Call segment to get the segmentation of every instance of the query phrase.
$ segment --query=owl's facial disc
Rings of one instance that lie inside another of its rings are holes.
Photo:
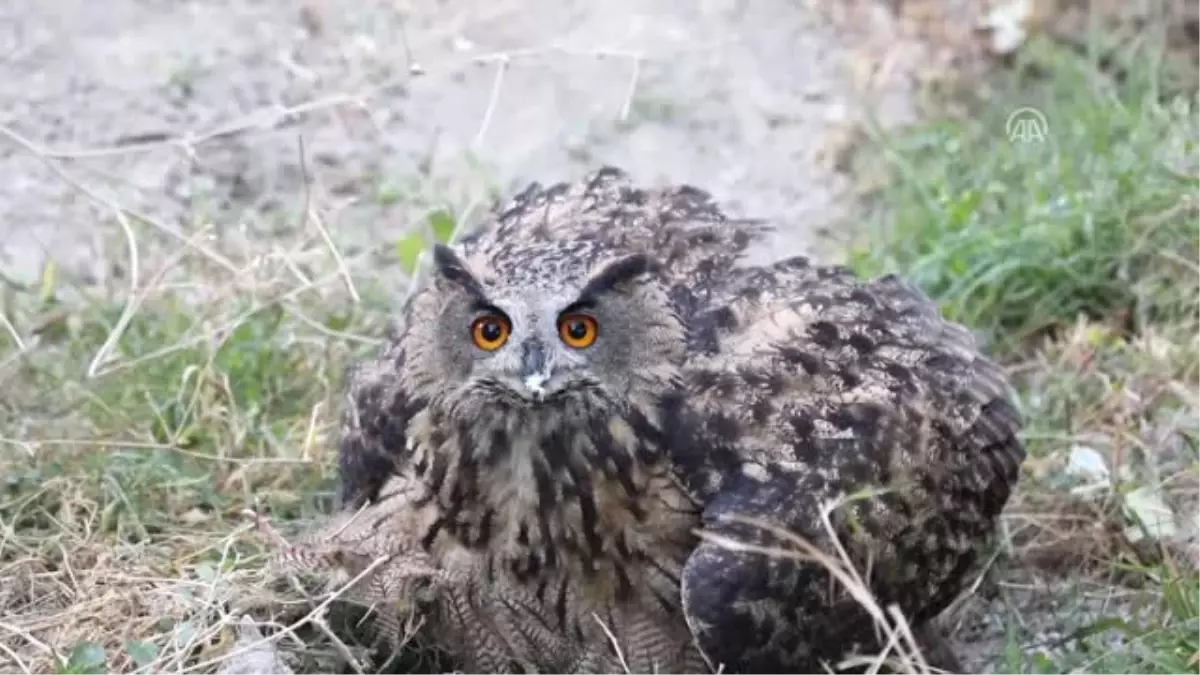
[[[450,249],[439,246],[434,249],[436,301],[440,304],[440,315],[427,340],[437,346],[437,371],[452,376],[441,380],[458,382],[460,400],[472,402],[455,408],[475,413],[492,402],[535,408],[545,406],[583,406],[591,411],[610,403],[621,406],[635,390],[660,387],[683,345],[683,331],[649,279],[657,265],[645,255],[631,255],[608,262],[586,275],[565,274],[548,282],[542,273],[494,263],[487,273],[474,272]],[[486,262],[474,261],[474,265],[484,269]]]
[[[472,344],[476,375],[484,381],[504,387],[523,400],[540,403],[579,382],[579,375],[587,361],[579,352],[595,344],[599,322],[593,317],[578,311],[557,314],[553,299],[530,303],[509,298],[499,300],[499,306],[489,301],[478,304],[470,321],[467,333]]]
[[[540,312],[519,315],[511,344],[493,354],[480,354],[480,369],[485,376],[500,383],[521,399],[536,405],[546,403],[566,391],[598,385],[590,373],[592,366],[589,349],[595,343],[598,323],[594,318],[574,313],[557,315],[551,305]]]

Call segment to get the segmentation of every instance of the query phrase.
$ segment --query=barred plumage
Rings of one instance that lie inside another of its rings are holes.
[[[944,321],[926,296],[893,276],[861,281],[844,268],[817,266],[800,257],[754,268],[739,257],[769,227],[760,221],[727,218],[707,194],[693,187],[639,189],[619,170],[606,168],[577,183],[529,187],[478,230],[431,256],[384,351],[354,371],[340,454],[344,510],[362,509],[367,525],[327,526],[324,541],[370,557],[385,553],[397,566],[429,566],[439,576],[416,604],[427,620],[426,638],[455,654],[470,671],[508,670],[518,663],[555,671],[812,671],[877,642],[869,616],[818,564],[730,549],[697,537],[699,528],[762,545],[777,543],[730,516],[760,517],[829,549],[820,509],[838,496],[861,495],[832,516],[833,529],[881,602],[897,604],[922,631],[960,590],[977,545],[991,533],[1025,456],[1017,436],[1021,423],[1000,369],[980,353],[967,329]],[[389,602],[415,589],[394,584],[378,590]]]

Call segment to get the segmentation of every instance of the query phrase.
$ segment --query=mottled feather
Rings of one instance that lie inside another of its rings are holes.
[[[318,535],[322,546],[340,548],[359,561],[383,555],[376,600],[394,604],[415,595],[431,641],[452,653],[468,670],[493,671],[529,666],[552,671],[812,671],[879,644],[869,616],[819,564],[735,551],[697,537],[701,529],[759,544],[779,544],[767,533],[730,520],[736,515],[764,519],[832,551],[820,512],[830,501],[852,498],[832,514],[833,531],[881,604],[896,603],[922,632],[962,588],[977,546],[991,534],[1025,455],[1017,436],[1021,423],[1000,368],[981,353],[967,329],[945,321],[924,294],[893,276],[861,281],[845,269],[792,258],[763,267],[746,266],[740,255],[769,225],[725,216],[708,194],[694,187],[638,188],[621,171],[607,167],[579,182],[529,186],[475,231],[432,256],[383,352],[353,372],[339,455],[344,513]],[[577,309],[597,316],[603,331],[593,347],[569,350],[557,342],[553,318]],[[488,353],[471,346],[467,325],[482,312],[501,312],[511,320],[512,344]],[[346,528],[343,514],[360,511],[358,524]]]

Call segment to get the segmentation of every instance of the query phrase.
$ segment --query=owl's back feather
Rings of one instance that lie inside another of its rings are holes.
[[[594,267],[596,260],[640,253],[653,256],[671,280],[688,281],[701,288],[717,283],[750,243],[762,237],[769,226],[760,220],[729,218],[708,193],[689,185],[652,188],[637,188],[622,171],[605,167],[580,182],[561,182],[549,186],[533,183],[494,213],[495,217],[458,241],[465,259],[482,254],[497,274],[519,273],[534,255],[541,267],[559,273],[553,260],[547,260],[547,244],[559,245],[566,265],[575,270]]]
[[[864,282],[840,267],[818,267],[796,257],[765,268],[735,270],[721,294],[694,321],[709,328],[710,339],[689,363],[679,404],[680,419],[667,423],[679,435],[668,443],[691,489],[707,507],[703,518],[708,529],[763,545],[780,543],[770,532],[729,524],[727,516],[751,515],[830,548],[829,534],[839,538],[882,606],[896,602],[918,627],[940,613],[960,591],[977,547],[992,531],[1016,478],[1025,451],[1018,437],[1022,419],[1010,398],[1002,369],[980,353],[969,330],[944,320],[928,297],[893,275]],[[763,672],[836,658],[848,643],[872,644],[873,624],[844,591],[830,598],[831,577],[819,565],[797,566],[781,560],[749,560],[705,545],[691,558],[684,580],[685,606],[694,615],[711,615],[712,627],[696,630],[705,654],[738,670]],[[824,525],[820,510],[841,500],[847,503]],[[725,579],[738,580],[727,592]]]

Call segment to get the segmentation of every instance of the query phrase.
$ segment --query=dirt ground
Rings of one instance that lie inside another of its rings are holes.
[[[603,162],[621,165],[643,180],[692,182],[708,188],[734,211],[776,218],[784,225],[770,250],[787,253],[815,251],[815,233],[845,215],[847,179],[836,172],[837,149],[849,127],[869,114],[888,124],[912,118],[915,65],[929,66],[929,51],[920,40],[905,37],[886,3],[837,4],[799,0],[672,2],[336,2],[115,0],[111,2],[11,0],[0,5],[0,123],[67,168],[76,181],[154,219],[156,228],[186,237],[210,221],[218,231],[269,231],[302,200],[307,175],[335,238],[350,248],[392,240],[412,222],[415,209],[449,206],[461,214],[486,205],[490,190],[505,194],[523,182],[575,176]],[[83,281],[97,280],[112,272],[103,261],[123,257],[103,248],[117,226],[112,217],[10,137],[0,143],[0,269],[14,281],[35,279],[47,255]]]
[[[14,282],[33,283],[51,258],[66,276],[91,284],[120,274],[124,256],[109,201],[142,214],[141,236],[183,240],[204,232],[222,242],[260,242],[292,224],[311,181],[314,204],[347,257],[395,242],[428,209],[447,207],[469,219],[492,198],[531,180],[552,181],[579,175],[603,163],[619,165],[645,181],[690,182],[709,190],[735,213],[773,218],[782,227],[760,255],[837,254],[820,233],[840,226],[852,207],[852,180],[839,171],[839,152],[857,125],[870,117],[888,125],[914,119],[919,83],[951,55],[914,34],[887,3],[787,0],[668,2],[664,0],[443,2],[231,0],[7,0],[0,4],[0,132],[0,272]],[[981,629],[967,666],[981,668],[993,655],[1004,626]]]

